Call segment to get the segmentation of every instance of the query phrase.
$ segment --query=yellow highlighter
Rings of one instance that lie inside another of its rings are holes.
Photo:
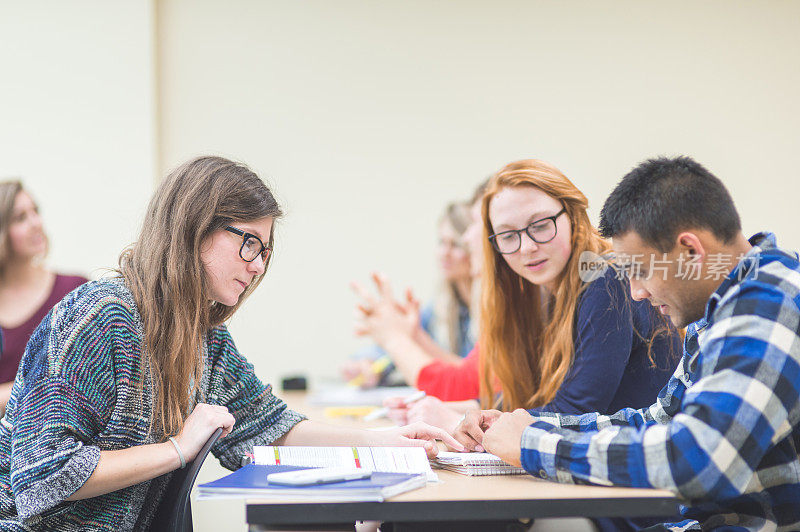
[[[326,407],[323,412],[323,415],[328,418],[335,418],[346,417],[361,418],[379,409],[373,406],[336,406],[334,407]]]
[[[373,362],[369,368],[372,373],[376,375],[380,375],[393,363],[390,357],[384,355]],[[366,381],[362,373],[349,381],[347,385],[356,386],[360,386]]]

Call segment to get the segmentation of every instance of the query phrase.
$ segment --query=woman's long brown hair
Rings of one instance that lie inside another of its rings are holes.
[[[159,186],[149,204],[138,240],[120,255],[119,270],[132,294],[142,318],[146,348],[140,364],[140,376],[149,366],[155,391],[154,426],[165,438],[180,431],[201,383],[203,364],[201,351],[204,335],[211,329],[227,320],[260,282],[263,275],[256,277],[234,306],[227,306],[209,300],[204,267],[200,259],[201,246],[212,233],[234,223],[281,217],[281,211],[273,195],[260,178],[244,165],[219,157],[206,156],[194,159],[173,170]],[[269,235],[269,247],[273,242],[273,234]]]
[[[541,406],[551,401],[562,384],[574,358],[573,329],[578,299],[585,286],[579,275],[578,263],[580,254],[587,250],[601,255],[611,248],[591,224],[587,214],[588,200],[566,176],[553,166],[540,160],[521,160],[507,165],[491,178],[483,198],[482,206],[484,253],[484,267],[482,281],[480,350],[481,354],[481,403],[484,408],[497,405],[495,390],[502,389],[502,409],[508,410]],[[557,279],[555,291],[548,295],[542,288],[527,281],[515,273],[487,239],[493,232],[488,214],[490,204],[495,195],[503,189],[524,186],[535,187],[559,201],[563,206],[571,226],[571,256]]]

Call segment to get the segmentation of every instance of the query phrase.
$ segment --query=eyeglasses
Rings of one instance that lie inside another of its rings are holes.
[[[556,219],[562,214],[567,211],[563,208],[557,214],[534,221],[522,229],[505,231],[491,235],[489,238],[494,248],[501,254],[509,254],[517,252],[521,247],[521,233],[524,232],[535,242],[539,244],[544,244],[554,239],[557,233]]]
[[[266,263],[272,251],[272,248],[265,246],[259,237],[251,233],[240,230],[230,226],[226,226],[225,230],[238,235],[242,237],[243,239],[239,254],[242,259],[247,262],[251,262],[261,255],[263,263]]]

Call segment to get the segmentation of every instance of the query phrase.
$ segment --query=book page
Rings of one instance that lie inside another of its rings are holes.
[[[412,473],[425,473],[429,481],[439,480],[431,468],[424,449],[420,447],[317,447],[295,446],[254,446],[254,460],[256,464],[271,465],[287,465],[313,467],[355,467],[370,471]]]

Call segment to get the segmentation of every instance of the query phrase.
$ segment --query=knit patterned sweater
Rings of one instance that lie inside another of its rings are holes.
[[[131,293],[120,279],[89,282],[70,293],[50,311],[31,337],[15,380],[5,416],[0,421],[0,530],[21,531],[39,530],[120,532],[147,529],[172,473],[101,496],[73,502],[64,501],[88,480],[98,463],[101,451],[123,449],[157,442],[161,438],[150,429],[153,416],[154,392],[148,367],[144,372],[144,382],[140,382],[139,364],[143,356],[144,335],[140,316]],[[238,352],[225,326],[218,326],[207,333],[203,348],[203,376],[197,401],[226,406],[236,419],[233,431],[214,445],[212,452],[229,470],[238,467],[241,456],[255,445],[270,444],[304,418],[289,409],[255,376],[252,365]]]

